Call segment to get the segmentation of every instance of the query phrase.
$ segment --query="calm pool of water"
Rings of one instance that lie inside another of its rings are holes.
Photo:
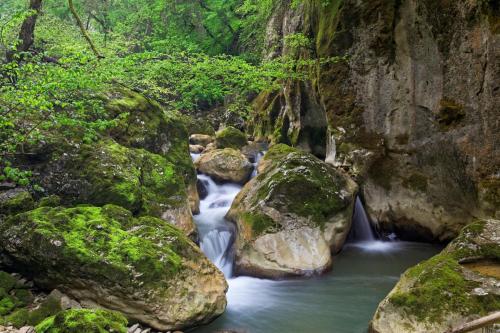
[[[348,244],[335,259],[333,269],[329,274],[321,277],[305,280],[273,281],[244,277],[229,280],[228,305],[226,312],[211,324],[194,330],[195,333],[210,333],[225,329],[231,329],[247,333],[298,333],[303,332],[326,333],[365,333],[369,323],[378,304],[394,286],[403,272],[411,266],[436,254],[441,248],[433,245],[416,243],[400,242],[388,243],[373,242],[365,244]]]

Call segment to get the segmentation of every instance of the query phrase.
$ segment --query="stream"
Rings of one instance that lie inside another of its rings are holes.
[[[228,280],[229,288],[227,295],[228,305],[225,313],[209,325],[194,329],[194,333],[211,333],[221,330],[233,330],[246,333],[295,333],[306,332],[329,333],[366,333],[368,325],[379,302],[385,297],[398,281],[399,277],[407,268],[438,253],[442,248],[434,245],[419,243],[377,240],[365,212],[361,201],[357,198],[353,219],[353,227],[347,243],[341,252],[334,259],[332,271],[324,276],[306,279],[295,279],[280,281],[267,280],[248,277],[232,277],[233,256],[231,249],[235,226],[223,219],[242,186],[234,184],[216,184],[209,176],[199,174],[198,179],[203,182],[208,194],[200,203],[200,213],[194,217],[199,230],[201,249],[207,256],[224,274]]]

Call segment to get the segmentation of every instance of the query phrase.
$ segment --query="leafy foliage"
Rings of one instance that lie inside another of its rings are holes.
[[[258,49],[269,14],[276,4],[276,0],[192,0],[179,2],[175,0],[108,0],[74,1],[80,16],[86,21],[88,32],[104,57],[97,60],[75,24],[65,1],[45,0],[43,14],[38,18],[33,49],[29,54],[18,54],[14,61],[0,63],[0,166],[5,167],[7,158],[15,153],[24,153],[27,147],[43,141],[49,133],[59,133],[70,136],[78,135],[86,144],[98,138],[103,131],[118,124],[104,109],[102,96],[112,85],[124,85],[160,102],[165,108],[182,112],[206,109],[232,101],[225,109],[244,118],[249,110],[248,97],[263,90],[277,89],[283,80],[307,78],[312,67],[317,65],[318,60],[299,60],[284,58],[261,62]],[[31,14],[23,0],[4,0],[0,5],[0,31],[1,51],[5,59],[7,51],[14,51],[21,22]],[[297,34],[286,38],[291,48],[305,48],[310,43],[305,35]],[[236,45],[256,46],[254,54],[237,55]]]

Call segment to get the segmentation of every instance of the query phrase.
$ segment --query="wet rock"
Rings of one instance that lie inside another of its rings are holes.
[[[357,192],[357,185],[346,175],[313,156],[285,145],[276,145],[269,150],[259,165],[259,175],[248,183],[238,195],[226,217],[238,226],[235,269],[237,274],[273,278],[319,274],[329,269],[332,262],[331,253],[340,251],[350,229],[355,196]]]
[[[215,143],[217,148],[220,149],[228,148],[239,149],[247,144],[247,139],[245,134],[241,131],[231,126],[229,126],[221,130],[216,133],[216,138]]]
[[[455,237],[463,227],[478,216],[500,218],[500,180],[498,168],[500,164],[498,106],[498,80],[500,69],[498,62],[490,60],[498,55],[498,6],[492,1],[454,1],[444,8],[439,2],[427,0],[394,1],[343,1],[340,10],[338,1],[312,1],[293,9],[290,0],[281,0],[269,17],[265,45],[267,60],[282,56],[298,56],[286,43],[285,34],[303,33],[312,39],[312,52],[300,52],[303,59],[327,58],[341,54],[349,55],[349,61],[326,64],[308,82],[290,81],[274,92],[262,92],[254,102],[255,112],[251,118],[255,137],[277,142],[286,142],[323,158],[328,141],[334,137],[335,164],[344,166],[348,172],[362,180],[361,189],[369,215],[384,231],[395,232],[406,239],[448,241]]]
[[[238,183],[245,183],[249,178],[253,169],[252,165],[242,153],[234,149],[228,148],[224,149],[218,149],[203,154],[194,162],[197,168],[200,172],[209,176],[218,181],[222,181]]]
[[[198,179],[197,184],[197,189],[199,196],[201,200],[205,199],[208,195],[208,182],[203,180]]]
[[[210,135],[200,134],[193,134],[189,137],[189,141],[191,145],[194,145],[206,147],[209,144],[215,141],[215,139],[214,137]]]
[[[196,154],[200,154],[204,151],[205,147],[201,145],[190,145],[189,147],[190,153]]]

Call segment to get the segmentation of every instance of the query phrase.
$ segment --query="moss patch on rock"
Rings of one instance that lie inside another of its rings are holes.
[[[91,204],[96,205],[115,204],[123,207],[137,214],[159,216],[167,209],[179,207],[186,204],[187,196],[185,184],[175,165],[161,156],[142,149],[128,148],[108,139],[93,145],[83,145],[76,150],[61,154],[53,157],[53,162],[48,166],[46,175],[42,180],[42,185],[50,192],[60,196],[64,204],[72,205],[77,204]]]
[[[0,192],[0,215],[6,215],[15,214],[20,212],[29,210],[33,209],[35,204],[32,196],[28,190],[20,188]]]
[[[259,164],[259,174],[238,197],[229,214],[231,218],[247,225],[255,237],[267,232],[277,232],[289,223],[289,219],[298,220],[293,223],[299,225],[323,228],[330,218],[349,205],[354,189],[349,186],[356,186],[347,182],[347,177],[332,167],[312,155],[283,144],[279,144],[270,148]],[[276,214],[271,214],[268,210],[274,210]],[[348,186],[349,195],[345,192]],[[280,218],[276,215],[279,211]]]
[[[245,134],[239,130],[231,126],[229,126],[221,130],[216,133],[216,139],[215,143],[217,148],[221,149],[228,148],[239,149],[247,144],[247,139]]]
[[[36,325],[46,318],[54,315],[62,310],[60,302],[54,296],[50,295],[40,303],[33,305],[35,298],[31,291],[23,286],[18,286],[17,279],[5,272],[0,271],[0,283],[3,287],[0,287],[0,325],[10,325],[19,328],[26,325],[32,326]]]
[[[415,317],[418,321],[431,323],[442,322],[451,313],[466,317],[470,316],[485,315],[500,308],[500,294],[488,289],[487,284],[488,277],[475,277],[460,263],[487,260],[500,261],[500,246],[494,232],[500,227],[500,221],[490,220],[479,220],[464,228],[459,236],[440,254],[408,270],[403,276],[395,291],[390,294],[388,301],[393,305],[401,309],[409,316]],[[476,292],[477,288],[484,292]]]
[[[443,129],[447,129],[451,126],[458,124],[466,115],[465,111],[463,106],[451,100],[447,99],[443,99],[440,103],[439,113],[436,115],[436,119]]]
[[[189,133],[186,125],[186,121],[178,112],[164,110],[158,103],[138,93],[124,89],[119,89],[108,94],[106,109],[116,116],[116,124],[108,133],[120,144],[127,147],[140,148],[152,153],[161,155],[168,161],[174,165],[176,171],[186,179],[186,183],[194,182],[196,178],[195,170],[189,152]]]
[[[54,274],[52,284],[59,280],[67,280],[64,275],[79,272],[75,277],[83,276],[90,273],[94,275],[96,280],[112,282],[116,279],[130,279],[129,272],[134,271],[140,273],[140,277],[129,282],[136,284],[149,283],[171,277],[181,268],[181,258],[176,251],[179,242],[186,241],[182,233],[166,222],[152,217],[135,218],[126,210],[117,206],[107,205],[103,207],[50,208],[41,208],[10,218],[0,227],[7,252],[12,253],[18,249],[24,252],[19,258],[24,265],[31,261],[36,262],[32,269],[42,278],[47,274]],[[161,248],[151,240],[154,232],[161,234],[166,240],[171,239],[169,247],[167,240]],[[46,272],[52,266],[50,262],[60,264],[62,271]],[[14,244],[17,239],[21,244]],[[136,225],[136,229],[129,231]]]
[[[43,322],[36,326],[36,333],[91,333],[127,333],[127,319],[122,315],[116,312],[101,310],[95,310],[79,309],[77,310],[67,310],[45,320]]]
[[[457,312],[464,316],[471,315],[484,315],[500,308],[500,296],[491,294],[481,295],[474,295],[473,289],[480,286],[477,282],[467,280],[464,276],[462,270],[462,266],[450,255],[441,254],[416,266],[405,273],[405,279],[415,280],[409,293],[403,291],[394,293],[389,300],[393,304],[398,307],[402,307],[408,314],[415,316],[418,320],[434,322],[439,321],[449,312]]]
[[[9,268],[33,277],[34,284],[46,290],[56,289],[82,303],[96,304],[104,308],[125,312],[129,317],[162,331],[190,327],[206,322],[221,314],[225,307],[225,292],[227,286],[222,274],[209,261],[186,235],[166,221],[151,216],[135,217],[130,211],[115,205],[106,205],[102,207],[83,205],[71,208],[58,207],[54,208],[44,207],[10,217],[0,224],[0,256],[9,258]],[[19,321],[25,316],[20,312],[12,315]]]

